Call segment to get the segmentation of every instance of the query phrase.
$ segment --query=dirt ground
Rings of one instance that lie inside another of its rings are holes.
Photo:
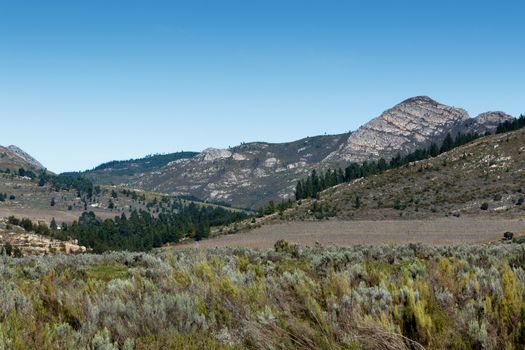
[[[525,219],[511,219],[507,220],[466,218],[444,218],[432,220],[417,220],[347,221],[291,222],[268,225],[246,232],[215,237],[199,242],[188,242],[178,246],[183,247],[200,247],[204,248],[227,247],[271,248],[277,240],[285,239],[292,243],[303,245],[312,245],[316,244],[345,246],[363,244],[395,244],[417,242],[432,244],[453,244],[482,242],[500,239],[505,231],[518,232],[525,232]]]

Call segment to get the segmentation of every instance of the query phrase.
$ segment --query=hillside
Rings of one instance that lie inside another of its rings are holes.
[[[293,196],[296,182],[312,170],[345,165],[349,162],[383,158],[388,159],[400,152],[410,152],[434,142],[440,143],[447,133],[464,133],[493,131],[500,122],[507,120],[511,117],[501,112],[487,112],[475,118],[469,118],[468,113],[461,109],[447,106],[423,96],[405,100],[364,125],[355,132],[346,134],[311,137],[288,143],[276,144],[261,142],[248,143],[228,149],[219,149],[209,148],[194,156],[181,158],[162,165],[152,166],[148,169],[128,163],[124,169],[120,167],[120,162],[112,162],[83,174],[98,183],[113,184],[176,195],[188,195],[211,201],[227,203],[238,207],[256,208],[272,200],[288,199]]]
[[[454,216],[490,216],[519,217],[525,215],[525,175],[525,128],[513,132],[484,137],[433,158],[412,163],[397,169],[392,169],[380,174],[338,185],[321,192],[319,199],[302,200],[295,206],[284,213],[284,219],[295,220],[330,217],[334,216],[340,219],[355,219],[420,218]]]
[[[183,159],[188,159],[198,154],[197,152],[175,152],[177,153],[149,155],[143,158],[120,161],[113,161],[102,164],[89,171],[82,173],[87,177],[93,181],[100,184],[124,184],[131,183],[136,175],[157,170],[173,162]],[[65,173],[71,175],[77,174],[79,173]]]
[[[36,172],[44,169],[44,166],[33,157],[18,147],[13,145],[6,147],[0,146],[0,171],[4,172],[7,170],[10,172],[18,172],[19,168],[23,168],[27,170],[31,170]]]

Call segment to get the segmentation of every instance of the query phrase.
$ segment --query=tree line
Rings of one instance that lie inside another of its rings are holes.
[[[519,118],[516,118],[511,121],[508,121],[504,122],[497,126],[496,133],[497,134],[513,131],[525,127],[525,116],[521,114]]]
[[[145,210],[133,210],[128,217],[124,213],[111,219],[101,219],[92,212],[84,212],[78,220],[69,225],[64,223],[59,227],[54,219],[49,226],[42,222],[34,223],[28,218],[20,219],[10,216],[8,223],[22,227],[27,231],[49,236],[56,239],[65,240],[76,239],[79,244],[90,248],[97,253],[112,250],[147,251],[161,246],[167,243],[177,243],[183,236],[199,240],[209,237],[211,226],[226,225],[244,220],[249,216],[244,212],[228,210],[220,207],[204,206],[199,206],[193,203],[186,205],[180,205],[175,201],[172,211],[160,213],[156,216]]]
[[[56,191],[65,190],[76,190],[79,197],[84,194],[89,198],[93,197],[94,187],[93,182],[83,176],[57,175],[50,174],[44,170],[40,172],[38,177],[39,179],[38,185],[42,187],[47,184],[50,184],[52,188]]]
[[[376,161],[365,161],[361,163],[352,162],[345,168],[333,169],[328,169],[326,172],[318,174],[317,170],[312,170],[311,174],[306,178],[298,181],[295,193],[296,200],[308,198],[316,198],[320,192],[330,187],[357,179],[381,173],[387,170],[397,168],[412,162],[427,159],[433,157],[470,142],[480,137],[477,133],[470,133],[466,134],[458,133],[455,138],[448,132],[440,147],[435,142],[426,148],[418,149],[408,154],[402,155],[399,153],[389,161],[382,158]]]

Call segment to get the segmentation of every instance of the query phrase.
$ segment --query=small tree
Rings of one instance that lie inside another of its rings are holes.
[[[53,197],[50,202],[50,206],[53,206],[51,207],[55,206],[56,202],[55,203],[55,198]]]
[[[361,205],[360,196],[357,194],[355,198],[355,208],[358,209],[362,206]]]
[[[51,230],[57,230],[57,226],[58,228],[56,221],[54,217],[53,217],[50,223],[50,226]]]

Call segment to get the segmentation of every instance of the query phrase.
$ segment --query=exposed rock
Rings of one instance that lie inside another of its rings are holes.
[[[202,157],[204,161],[214,161],[220,159],[228,158],[232,156],[232,153],[229,151],[224,149],[208,148],[203,151],[198,157]]]
[[[513,119],[512,116],[500,111],[494,112],[487,112],[480,114],[475,118],[469,119],[464,127],[465,131],[470,132],[474,132],[479,134],[483,134],[488,131],[492,133],[494,132],[499,124]]]
[[[415,149],[424,147],[433,142],[440,142],[449,131],[459,129],[469,118],[468,113],[462,109],[450,107],[439,103],[427,97],[421,96],[408,99],[384,112],[378,117],[367,123],[349,136],[346,143],[339,149],[328,156],[324,161],[329,162],[353,161],[360,162],[382,157],[388,159],[399,153],[407,153]]]
[[[28,163],[33,167],[37,169],[45,169],[45,167],[38,161],[33,157],[18,147],[13,145],[11,145],[7,147],[7,148],[21,158]]]

